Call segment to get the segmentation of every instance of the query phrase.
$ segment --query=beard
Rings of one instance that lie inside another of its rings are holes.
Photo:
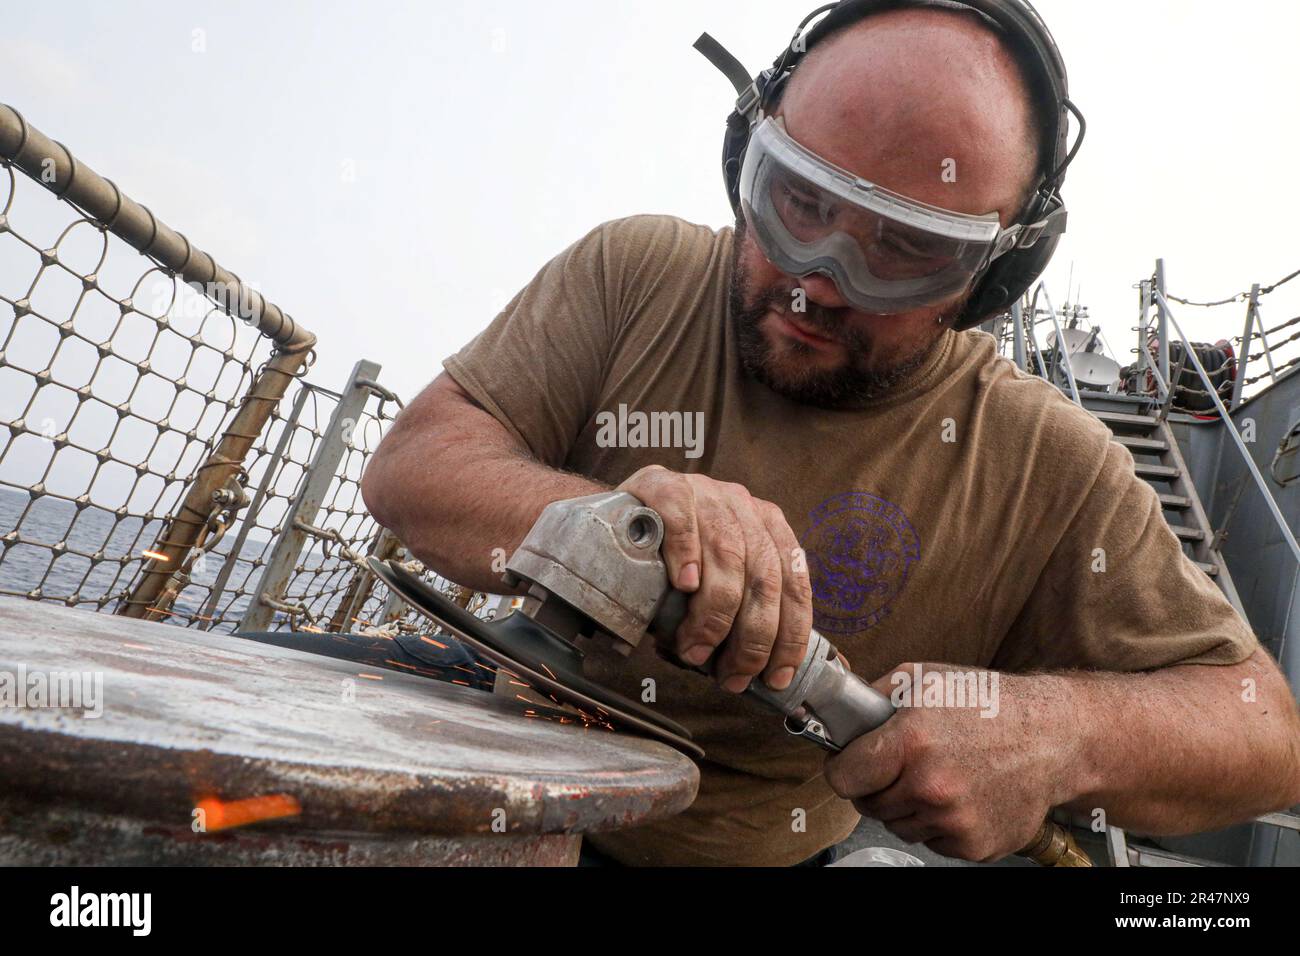
[[[942,338],[942,333],[970,300],[971,291],[953,304],[933,313],[935,336],[883,367],[870,366],[872,333],[843,320],[847,309],[827,309],[809,301],[799,317],[800,323],[820,335],[842,344],[849,358],[839,367],[828,369],[816,368],[809,360],[816,350],[806,343],[790,340],[779,350],[765,337],[760,325],[772,308],[790,303],[791,289],[779,286],[764,290],[747,303],[749,276],[740,259],[746,226],[743,216],[739,216],[735,227],[729,295],[729,311],[737,337],[742,365],[748,375],[779,394],[798,403],[828,409],[848,409],[860,407],[895,390],[927,362]]]

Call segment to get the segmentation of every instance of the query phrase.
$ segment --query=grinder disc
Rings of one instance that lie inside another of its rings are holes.
[[[370,558],[367,565],[385,584],[411,606],[489,660],[560,702],[616,726],[659,739],[697,758],[704,756],[704,750],[690,739],[690,732],[679,724],[586,678],[582,670],[582,651],[520,612],[512,613],[496,621],[486,622],[465,610],[400,564]]]

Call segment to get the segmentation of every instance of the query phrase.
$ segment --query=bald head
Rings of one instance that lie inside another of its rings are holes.
[[[790,136],[832,163],[905,196],[955,211],[976,214],[998,211],[1005,226],[1016,218],[1037,182],[1039,137],[1029,85],[1019,64],[1002,39],[975,13],[939,8],[904,8],[873,14],[825,39],[812,49],[791,78],[776,112],[783,116]]]
[[[1038,138],[1031,90],[1017,62],[999,34],[975,13],[951,9],[910,7],[876,13],[821,40],[795,70],[778,103],[767,108],[783,117],[788,135],[831,163],[904,196],[948,210],[975,215],[996,213],[1006,227],[1019,217],[1036,182]],[[825,407],[855,407],[900,388],[923,366],[973,294],[971,286],[943,301],[897,313],[877,313],[853,308],[831,276],[817,270],[801,275],[786,274],[764,254],[741,213],[737,220],[729,304],[746,374],[793,401]],[[791,306],[798,291],[802,309]]]

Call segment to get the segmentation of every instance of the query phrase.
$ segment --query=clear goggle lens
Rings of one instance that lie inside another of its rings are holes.
[[[740,185],[742,208],[763,253],[781,270],[799,277],[815,273],[831,275],[843,296],[857,308],[883,315],[936,305],[967,289],[993,258],[1006,247],[996,214],[977,216],[949,212],[899,196],[824,162],[788,137],[779,120],[766,119],[756,128],[744,161]]]

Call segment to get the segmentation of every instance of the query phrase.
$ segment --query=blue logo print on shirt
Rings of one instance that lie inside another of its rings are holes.
[[[801,542],[807,557],[813,599],[815,627],[824,634],[849,634],[869,629],[888,615],[891,605],[906,584],[910,567],[920,556],[920,540],[904,513],[896,505],[864,492],[849,492],[829,498],[812,511],[810,525]]]

